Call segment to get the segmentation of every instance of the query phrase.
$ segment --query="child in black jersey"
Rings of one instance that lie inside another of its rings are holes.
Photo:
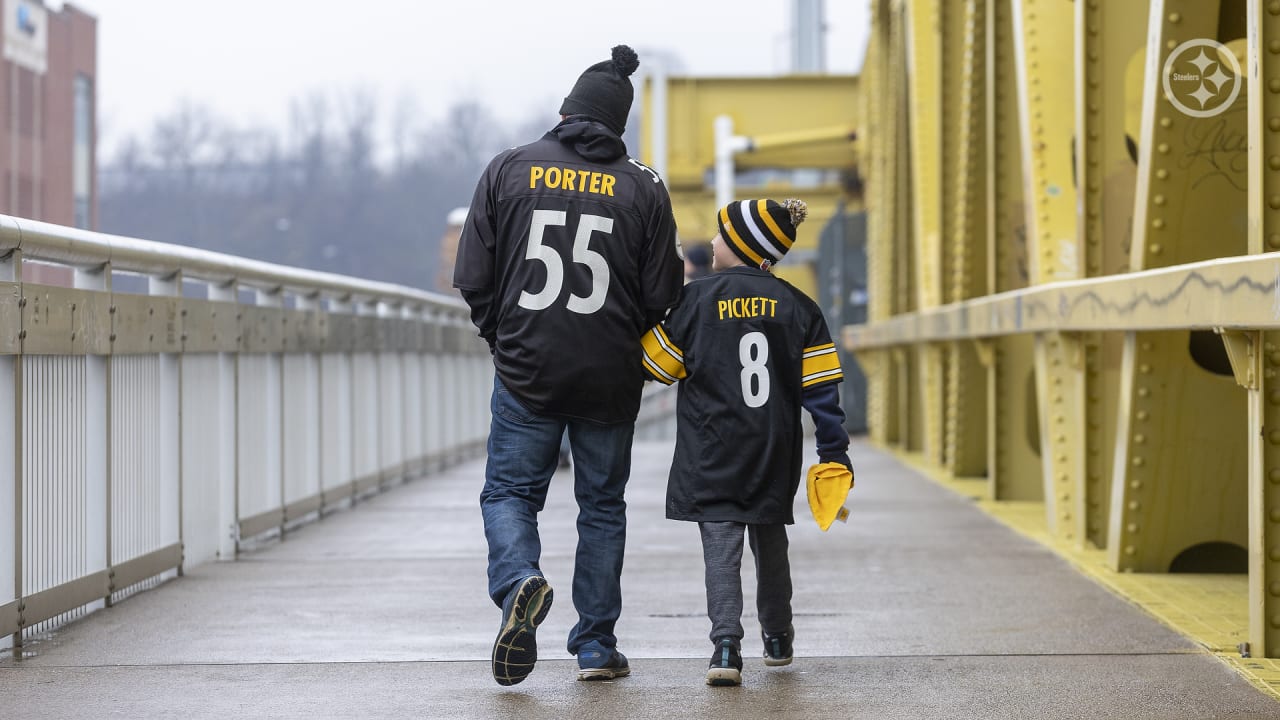
[[[741,683],[742,597],[740,570],[744,530],[756,559],[758,611],[767,666],[790,664],[793,636],[790,574],[786,525],[794,522],[792,507],[801,476],[802,444],[801,407],[814,419],[819,459],[851,467],[837,385],[843,379],[838,357],[822,313],[814,301],[768,271],[791,247],[808,209],[803,201],[750,200],[732,203],[718,211],[718,234],[712,242],[714,274],[688,283],[681,298],[665,320],[643,336],[644,366],[653,378],[666,384],[680,382],[677,410],[678,433],[667,490],[667,518],[699,522],[704,554],[711,641],[716,645],[705,681],[712,685],[737,685]]]

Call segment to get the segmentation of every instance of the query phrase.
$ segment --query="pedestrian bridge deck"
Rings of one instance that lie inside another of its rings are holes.
[[[1155,718],[1280,717],[1280,705],[1212,653],[1072,568],[1072,563],[982,512],[969,498],[932,482],[897,458],[857,441],[850,450],[858,473],[850,522],[820,533],[799,497],[792,543],[797,639],[794,665],[767,670],[760,661],[748,582],[744,687],[711,689],[701,683],[709,650],[696,526],[662,519],[663,491],[671,444],[639,441],[634,454],[620,647],[632,660],[633,676],[608,683],[579,683],[563,642],[574,617],[569,590],[574,547],[573,500],[569,474],[558,474],[542,521],[545,571],[560,595],[540,633],[542,661],[524,684],[502,689],[490,679],[487,658],[499,615],[485,594],[485,549],[477,503],[484,461],[470,461],[387,492],[241,555],[237,562],[200,564],[175,580],[28,643],[24,659],[0,661],[0,694],[6,717],[368,717],[547,718],[576,717]]]

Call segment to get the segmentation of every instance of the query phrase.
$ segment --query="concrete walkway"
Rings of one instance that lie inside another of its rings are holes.
[[[743,688],[709,688],[701,681],[710,651],[696,526],[661,517],[670,443],[638,443],[629,494],[630,520],[620,647],[632,660],[633,676],[608,683],[579,683],[563,640],[575,619],[570,598],[574,511],[570,476],[558,474],[543,521],[544,569],[559,593],[540,635],[542,661],[524,684],[502,689],[489,676],[488,657],[500,614],[485,595],[484,544],[477,503],[484,462],[473,462],[386,493],[228,563],[193,567],[186,576],[66,627],[53,637],[29,647],[31,658],[0,661],[0,717],[435,718],[1108,718],[1141,719],[1280,718],[1280,707],[1213,657],[1074,571],[1048,551],[1015,534],[883,453],[857,442],[852,450],[859,481],[850,498],[851,521],[822,534],[809,518],[802,491],[792,538],[798,659],[787,668],[764,668],[749,594]]]

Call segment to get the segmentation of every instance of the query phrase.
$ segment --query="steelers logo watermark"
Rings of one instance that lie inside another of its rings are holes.
[[[1206,118],[1220,114],[1233,105],[1243,84],[1239,65],[1233,53],[1224,45],[1213,40],[1200,38],[1187,41],[1175,48],[1164,63],[1163,74],[1163,88],[1167,99],[1181,112],[1191,117]]]

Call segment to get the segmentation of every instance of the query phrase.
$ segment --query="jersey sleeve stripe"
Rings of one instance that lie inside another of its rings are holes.
[[[641,340],[645,364],[655,376],[669,378],[671,382],[684,378],[686,374],[682,356],[672,352],[673,346],[669,346],[663,343],[663,335],[660,327],[655,327],[643,336]]]
[[[666,385],[672,385],[677,379],[666,373],[651,360],[648,356],[644,356],[642,360],[644,367],[654,379]]]
[[[657,325],[654,329],[657,339],[662,346],[678,360],[683,364],[683,352],[670,339],[661,325]]]
[[[828,352],[826,353],[811,355],[807,355],[803,358],[801,371],[803,377],[807,378],[812,376],[816,373],[821,373],[833,370],[840,371],[839,356],[834,352]]]
[[[836,369],[815,373],[811,375],[805,375],[802,379],[802,387],[808,387],[819,384],[839,381],[843,379],[842,371],[838,366]]]

